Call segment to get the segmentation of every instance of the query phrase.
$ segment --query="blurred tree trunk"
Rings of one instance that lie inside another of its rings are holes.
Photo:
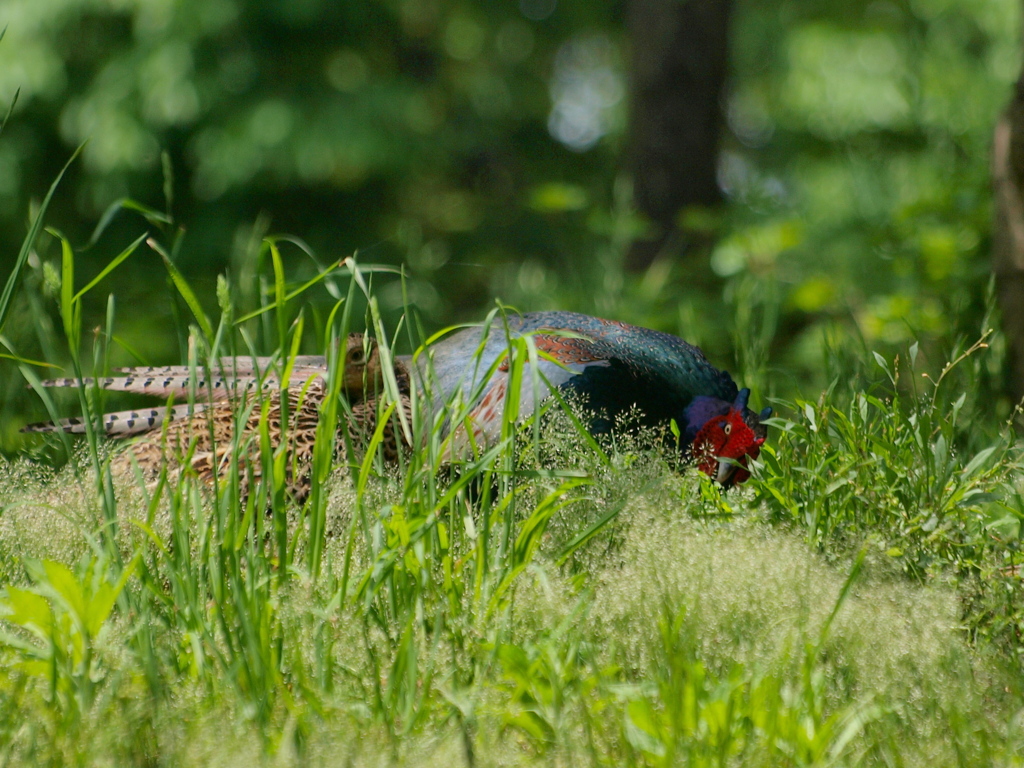
[[[690,206],[715,206],[722,202],[716,174],[720,136],[723,122],[721,100],[728,60],[728,27],[732,0],[631,0],[627,8],[627,21],[632,47],[630,82],[631,95],[629,167],[633,177],[635,201],[640,211],[656,226],[650,239],[634,241],[627,262],[629,269],[643,270],[664,250],[680,248],[679,213]]]
[[[993,143],[993,165],[992,170],[995,211],[993,239],[992,265],[1008,352],[1007,391],[1019,403],[1024,396],[1024,71],[1022,71],[1011,102],[995,128]]]

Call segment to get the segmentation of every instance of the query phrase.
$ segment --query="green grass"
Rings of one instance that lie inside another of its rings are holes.
[[[799,537],[763,522],[745,498],[730,498],[731,517],[722,521],[720,499],[701,500],[699,479],[656,468],[607,471],[601,492],[579,502],[599,509],[629,498],[618,518],[562,568],[544,544],[520,571],[495,556],[484,573],[473,560],[482,554],[457,514],[445,514],[433,532],[449,526],[450,548],[427,536],[420,547],[402,541],[422,520],[396,480],[373,481],[363,501],[342,477],[332,487],[328,530],[343,531],[371,498],[376,513],[354,542],[335,532],[326,542],[324,574],[317,580],[297,567],[282,584],[271,547],[247,541],[237,563],[216,534],[209,505],[190,507],[196,517],[161,521],[168,532],[155,541],[126,533],[122,547],[137,552],[120,605],[110,603],[120,570],[71,522],[54,530],[52,508],[25,506],[5,511],[2,542],[19,546],[27,567],[4,599],[10,610],[0,706],[8,714],[2,744],[16,762],[67,764],[299,764],[469,764],[528,764],[539,759],[556,764],[833,764],[978,765],[1009,758],[1020,744],[1012,719],[1020,704],[1015,678],[990,648],[970,644],[961,624],[962,603],[956,588],[942,581],[922,585],[897,577],[880,551],[830,564]],[[46,493],[43,483],[23,492],[26,501]]]
[[[263,485],[244,504],[236,481],[206,488],[185,475],[150,486],[110,473],[110,449],[92,432],[59,469],[38,460],[68,451],[58,439],[2,466],[0,480],[0,760],[11,765],[688,765],[1018,765],[1021,747],[1020,609],[1018,456],[1009,433],[979,426],[983,405],[972,388],[980,348],[966,347],[933,382],[881,359],[868,389],[836,385],[816,402],[784,403],[754,478],[726,496],[693,469],[680,468],[642,436],[599,445],[580,432],[570,406],[517,428],[515,402],[507,408],[500,442],[452,469],[443,468],[443,418],[419,407],[406,425],[418,449],[397,470],[383,467],[374,447],[345,466],[332,465],[334,425],[347,406],[334,398],[324,410],[311,499],[301,510],[285,500],[286,457],[263,446]],[[182,303],[186,358],[198,373],[220,354],[276,353],[284,369],[301,347],[332,350],[332,339],[365,322],[384,349],[424,338],[409,315],[403,328],[384,328],[374,298],[374,271],[348,262],[325,270],[316,282],[331,285],[338,299],[326,316],[300,305],[305,287],[288,285],[278,241],[268,241],[257,256],[264,291],[220,282],[219,317],[211,316],[173,265],[172,250],[155,242]],[[64,240],[57,312],[64,339],[48,338],[55,364],[62,348],[76,374],[107,369],[118,339],[114,302],[85,362],[80,317],[95,281],[75,293],[74,251]],[[49,402],[49,390],[37,389],[54,415],[77,407],[94,419],[108,404],[99,390],[75,393],[77,404]],[[511,377],[522,376],[534,349],[523,339],[510,345]],[[0,318],[23,289],[16,277],[0,301]],[[451,419],[458,424],[466,406],[453,402]],[[333,356],[328,385],[339,386]],[[26,305],[46,308],[42,292]]]

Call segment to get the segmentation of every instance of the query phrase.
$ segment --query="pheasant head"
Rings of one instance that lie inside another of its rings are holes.
[[[346,339],[344,370],[343,390],[352,402],[359,401],[380,388],[383,379],[379,353],[376,342],[360,333],[350,333]]]
[[[743,388],[732,405],[723,403],[724,408],[706,418],[693,437],[692,454],[700,470],[716,480],[725,487],[744,482],[751,476],[746,462],[757,458],[765,441],[767,430],[761,422],[769,417],[773,410],[769,407],[756,414],[746,407],[750,392]]]

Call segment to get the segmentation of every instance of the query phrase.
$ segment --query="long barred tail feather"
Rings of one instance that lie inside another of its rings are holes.
[[[258,377],[261,373],[265,375],[275,366],[282,363],[281,359],[276,357],[222,357],[210,366],[212,371],[228,376],[243,376]],[[180,365],[167,365],[165,366],[146,366],[117,368],[116,371],[141,377],[156,377],[173,375],[178,376],[190,374],[190,366]],[[323,373],[327,371],[327,359],[320,355],[300,355],[293,358],[294,370],[310,370]],[[203,369],[199,367],[196,372],[201,373]]]
[[[86,378],[81,381],[83,388],[97,387],[107,390],[150,395],[165,398],[169,397],[184,398],[188,396],[192,383],[191,375],[185,367],[184,372],[170,371],[156,375],[142,374],[133,369],[126,370],[127,375],[100,379]],[[231,397],[234,392],[254,388],[259,385],[259,380],[251,377],[214,377],[207,382],[206,378],[200,375],[195,378],[196,398],[225,399]],[[75,388],[80,384],[77,379],[66,378],[42,381],[43,386],[52,387]]]
[[[207,406],[202,404],[191,405],[183,404],[169,407],[165,406],[138,410],[128,410],[110,413],[103,416],[102,425],[103,432],[109,437],[125,437],[142,434],[157,428],[165,421],[176,421],[204,411]],[[87,425],[83,418],[73,417],[55,422],[42,422],[25,425],[20,431],[30,433],[50,433],[62,431],[73,434],[85,434]]]
[[[173,397],[185,400],[190,394],[194,383],[196,399],[209,399],[220,400],[234,398],[245,392],[257,389],[271,390],[281,387],[278,376],[268,374],[261,377],[254,366],[254,361],[241,358],[233,367],[223,366],[208,380],[201,370],[197,370],[193,380],[193,373],[188,366],[171,366],[128,368],[118,369],[124,376],[113,376],[100,379],[86,378],[82,380],[82,385],[87,388],[96,387],[107,390],[150,395],[163,398]],[[326,367],[315,362],[318,358],[310,355],[311,364],[302,364],[297,360],[289,379],[289,386],[300,386],[310,379],[326,374]],[[72,378],[44,380],[42,386],[70,388],[79,387],[79,380]],[[262,362],[269,363],[269,358],[259,358],[255,361],[257,366]]]
[[[287,482],[291,493],[298,502],[308,494],[322,401],[328,393],[326,360],[321,356],[303,356],[292,359],[288,381],[283,383],[274,358],[220,358],[205,370],[179,366],[137,367],[121,369],[116,376],[87,380],[60,379],[43,382],[47,387],[90,387],[176,399],[183,404],[108,413],[99,420],[103,432],[110,437],[141,436],[122,454],[118,467],[135,465],[149,475],[168,465],[176,474],[186,469],[206,481],[225,474],[235,458],[239,468],[246,468],[246,477],[258,478],[262,467],[256,459],[264,428],[274,449],[286,448],[290,456]],[[384,385],[380,358],[372,344],[368,349],[361,334],[348,335],[340,391],[352,406],[347,418],[339,414],[338,431],[347,429],[350,444],[358,451],[368,446],[377,425],[379,398]],[[397,417],[382,426],[381,452],[385,460],[394,464],[409,443],[399,426]],[[82,417],[27,425],[22,431],[84,433],[88,424]],[[408,372],[403,363],[396,361],[394,375],[399,388],[400,406],[408,422],[411,418]],[[344,439],[335,448],[344,457]]]

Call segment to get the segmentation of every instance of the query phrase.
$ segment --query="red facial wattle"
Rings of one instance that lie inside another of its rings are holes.
[[[765,437],[758,437],[746,423],[738,409],[732,409],[728,414],[710,419],[695,436],[693,444],[693,455],[701,471],[726,486],[743,482],[751,476],[747,466],[748,458],[757,458]]]

